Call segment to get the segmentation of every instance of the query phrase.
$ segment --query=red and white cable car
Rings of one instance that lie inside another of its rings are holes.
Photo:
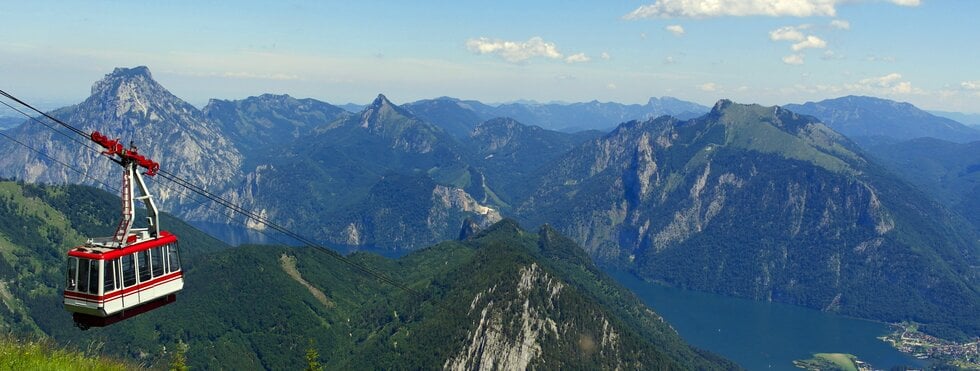
[[[66,276],[66,287],[64,291],[64,307],[73,314],[76,325],[82,328],[105,326],[159,307],[174,301],[175,293],[183,289],[183,276],[178,249],[178,240],[176,236],[160,229],[158,211],[138,168],[147,168],[146,175],[153,176],[159,169],[159,164],[137,153],[136,148],[124,149],[118,140],[111,140],[97,132],[93,132],[90,139],[107,149],[104,153],[123,166],[122,205],[122,217],[113,236],[89,239],[85,244],[69,249]],[[134,228],[135,200],[141,201],[147,210],[146,227]],[[134,197],[136,190],[141,193]]]

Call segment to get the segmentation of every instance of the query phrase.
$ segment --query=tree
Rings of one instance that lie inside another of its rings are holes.
[[[315,340],[311,339],[309,341],[309,346],[306,352],[306,358],[307,364],[306,371],[322,371],[324,366],[320,363],[319,354],[315,346]]]
[[[170,367],[170,371],[186,371],[190,369],[187,365],[186,353],[189,348],[188,344],[184,343],[182,340],[178,340],[175,352],[171,360]]]

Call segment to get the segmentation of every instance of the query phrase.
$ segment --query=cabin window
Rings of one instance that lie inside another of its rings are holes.
[[[157,247],[150,250],[151,251],[152,271],[153,277],[157,277],[162,276],[164,272],[163,255],[161,251],[161,247]]]
[[[177,247],[177,242],[168,245],[169,263],[169,267],[171,272],[180,270],[181,269],[179,257]]]
[[[132,254],[128,254],[130,255],[125,255],[120,258],[123,275],[123,283],[125,287],[133,286],[136,282],[136,268],[134,262],[134,258]]]
[[[77,291],[82,292],[87,292],[89,288],[89,267],[90,259],[79,259],[78,270],[78,278]]]
[[[117,277],[116,260],[104,261],[105,268],[103,292],[108,292],[113,291],[118,287],[116,286],[117,282],[116,277]]]
[[[100,261],[91,261],[89,264],[89,282],[88,292],[92,294],[98,294],[98,288],[100,265]]]
[[[68,262],[66,280],[66,290],[75,290],[77,277],[78,259],[74,257],[69,257]]]
[[[149,281],[151,277],[150,263],[149,258],[149,250],[144,250],[137,253],[137,261],[139,273],[139,279],[141,283]]]

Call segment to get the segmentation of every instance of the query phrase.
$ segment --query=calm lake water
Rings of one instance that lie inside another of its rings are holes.
[[[900,365],[921,366],[927,364],[900,352],[876,337],[891,332],[886,324],[835,315],[814,310],[785,304],[760,302],[668,287],[644,282],[631,274],[623,272],[609,272],[615,279],[638,295],[643,301],[666,319],[686,341],[695,346],[719,354],[736,362],[749,370],[799,370],[792,364],[793,360],[810,358],[813,353],[849,353],[881,370]]]

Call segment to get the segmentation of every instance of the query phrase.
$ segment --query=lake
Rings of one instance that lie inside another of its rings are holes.
[[[793,365],[792,360],[811,358],[813,353],[849,353],[879,369],[888,369],[896,365],[923,366],[927,363],[900,352],[877,338],[890,332],[887,324],[841,316],[787,304],[761,302],[675,288],[645,282],[630,273],[620,272],[609,272],[615,279],[635,293],[649,306],[666,319],[688,343],[731,359],[749,370],[799,370]]]

